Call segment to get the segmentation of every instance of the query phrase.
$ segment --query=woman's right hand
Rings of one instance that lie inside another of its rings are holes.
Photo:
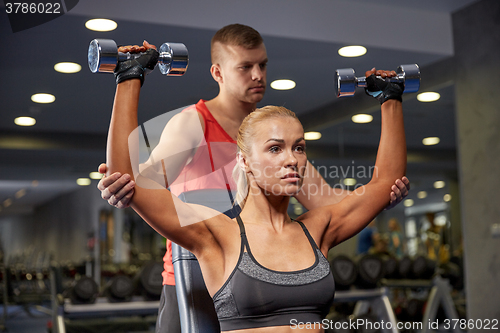
[[[118,48],[119,52],[141,53],[138,57],[118,62],[118,64],[114,70],[116,85],[127,80],[136,79],[140,79],[141,85],[142,86],[146,75],[152,71],[155,67],[159,58],[159,54],[154,45],[150,44],[146,41],[144,41],[142,46],[135,45],[129,46],[123,46]]]
[[[145,39],[142,46],[134,45],[121,46],[118,48],[118,52],[127,53],[127,52],[134,53],[138,53],[148,51],[146,50],[152,48],[156,50],[157,49],[155,45],[149,44]]]

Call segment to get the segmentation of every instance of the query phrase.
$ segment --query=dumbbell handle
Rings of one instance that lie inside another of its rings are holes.
[[[139,58],[144,52],[135,53],[125,52],[127,53],[119,52],[118,53],[117,58],[119,62]],[[172,55],[167,52],[162,52],[159,54],[158,63],[160,63],[167,64],[171,62],[171,56]]]
[[[173,76],[178,76],[183,75],[187,68],[188,59],[187,50],[183,44],[177,43],[165,43],[160,46],[159,52],[159,56],[157,64],[162,74],[167,74]],[[126,52],[126,53],[121,52],[117,52],[117,61],[124,61],[137,58],[144,54],[143,52],[135,53]]]
[[[404,74],[400,73],[393,77],[388,77],[384,78],[380,76],[375,76],[379,79],[383,79],[387,82],[398,83],[403,83],[405,82],[405,78]],[[356,81],[357,87],[361,87],[363,88],[367,86],[366,79],[366,77],[364,76],[362,77],[356,77]]]

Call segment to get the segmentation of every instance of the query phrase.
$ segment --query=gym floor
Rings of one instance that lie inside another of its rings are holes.
[[[17,333],[48,333],[52,332],[51,327],[52,320],[49,307],[25,307],[14,305],[7,306],[6,317],[4,319],[4,307],[0,305],[0,332]],[[103,323],[102,320],[91,319],[85,320],[74,320],[71,325],[66,326],[66,333],[76,332],[81,333],[107,333],[124,333],[128,332],[141,333],[153,333],[155,320],[153,317],[145,317],[140,319],[129,318],[118,321]]]
[[[0,305],[0,312],[1,316],[0,327],[0,331],[16,333],[48,333],[48,326],[51,322],[51,316],[44,311],[40,311],[33,307],[25,308],[21,306],[9,305],[6,312],[6,318],[4,318],[4,307]]]

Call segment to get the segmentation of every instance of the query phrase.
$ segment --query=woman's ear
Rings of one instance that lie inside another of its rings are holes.
[[[238,152],[236,156],[237,162],[241,170],[243,170],[246,174],[249,170],[248,165],[248,162],[245,156],[240,152]]]

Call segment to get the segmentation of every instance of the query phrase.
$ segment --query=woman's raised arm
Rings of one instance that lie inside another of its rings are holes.
[[[211,233],[203,221],[219,216],[220,213],[205,207],[186,204],[165,189],[148,189],[136,186],[134,195],[131,202],[131,207],[150,225],[161,234],[194,253],[200,250],[212,237],[207,237]],[[138,124],[137,117],[140,91],[143,80],[136,77],[130,77],[120,82],[118,80],[109,129],[107,145],[107,162],[109,174],[116,172],[131,175],[132,179],[134,174],[131,161],[138,161],[138,150],[136,145],[138,141]]]
[[[382,121],[380,141],[374,170],[371,180],[367,185],[359,187],[338,204],[325,207],[324,213],[331,219],[322,245],[331,247],[353,236],[363,229],[377,215],[386,207],[390,200],[391,185],[398,179],[404,176],[406,171],[406,146],[401,95],[404,89],[399,84],[389,83],[382,79],[377,79],[374,74],[385,76],[394,76],[393,72],[378,71],[374,70],[366,72],[368,87],[366,92],[381,101],[381,113]]]

